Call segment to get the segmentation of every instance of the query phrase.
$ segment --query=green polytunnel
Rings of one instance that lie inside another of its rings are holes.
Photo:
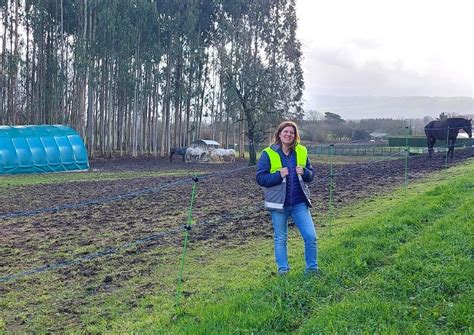
[[[89,163],[86,149],[83,141],[76,131],[71,128],[60,125],[27,125],[23,126],[0,126],[0,174],[40,173],[51,172],[87,170],[89,167]]]

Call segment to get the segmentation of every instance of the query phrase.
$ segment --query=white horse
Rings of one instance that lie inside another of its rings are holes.
[[[230,162],[235,162],[236,152],[234,149],[226,149],[218,148],[220,149],[215,149],[211,151],[210,156],[211,154],[211,158],[213,158],[218,157],[216,158],[220,161],[225,161],[225,159],[227,156],[230,160]]]
[[[195,161],[199,161],[206,157],[207,155],[207,151],[197,147],[190,147],[186,149],[185,160],[186,162]]]

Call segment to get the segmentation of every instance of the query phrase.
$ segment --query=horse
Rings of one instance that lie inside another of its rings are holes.
[[[172,162],[172,158],[174,154],[179,155],[183,156],[182,157],[183,162],[185,162],[185,158],[187,147],[172,147],[170,151],[170,162]]]
[[[463,118],[449,118],[444,121],[432,121],[426,125],[424,129],[426,134],[428,147],[429,157],[432,158],[433,156],[433,147],[437,139],[440,140],[446,140],[447,145],[449,149],[446,155],[452,159],[453,159],[455,142],[459,132],[461,128],[468,134],[469,138],[472,138],[472,128],[471,119],[468,120]]]
[[[203,161],[207,156],[207,151],[202,149],[203,148],[195,147],[190,147],[186,149],[185,160],[186,162],[195,161]]]
[[[216,156],[220,162],[225,160],[225,157],[229,157],[231,163],[235,161],[236,151],[233,149],[226,149],[218,148],[220,149],[215,149],[211,151],[211,156]]]

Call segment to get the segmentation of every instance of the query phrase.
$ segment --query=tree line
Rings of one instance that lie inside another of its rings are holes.
[[[301,66],[301,46],[295,35],[297,23],[294,0],[16,0],[0,0],[0,123],[8,125],[35,124],[62,124],[71,126],[83,136],[90,156],[121,154],[155,154],[166,155],[171,147],[189,145],[193,140],[204,136],[217,140],[226,148],[236,143],[240,148],[249,145],[251,163],[255,163],[255,145],[267,139],[278,121],[283,117],[297,119],[302,117],[302,92],[304,84]]]
[[[309,110],[301,122],[302,138],[305,140],[320,143],[368,140],[373,137],[373,133],[383,134],[387,134],[391,136],[406,136],[407,134],[411,136],[424,136],[424,128],[430,121],[436,120],[429,116],[422,118],[399,119],[385,118],[377,118],[354,120],[345,120],[339,115],[335,113],[329,112],[322,113],[316,110]],[[461,116],[455,113],[447,113],[441,112],[436,119],[441,122],[452,117],[471,117],[466,115]]]

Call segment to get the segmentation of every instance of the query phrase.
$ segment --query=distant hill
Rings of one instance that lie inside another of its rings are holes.
[[[419,96],[397,97],[357,96],[317,96],[312,98],[312,105],[306,109],[315,109],[322,113],[329,112],[336,113],[346,120],[368,118],[422,118],[426,116],[436,117],[441,113],[461,115],[474,115],[474,99],[471,97],[425,97]]]

